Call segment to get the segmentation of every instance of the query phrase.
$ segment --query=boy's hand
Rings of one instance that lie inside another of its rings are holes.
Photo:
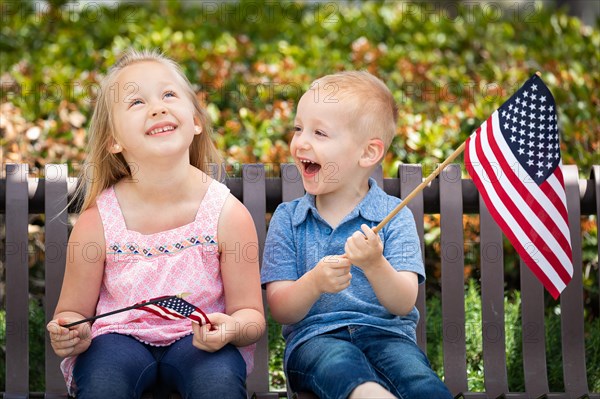
[[[229,315],[222,313],[212,313],[207,315],[212,324],[206,324],[201,327],[198,323],[192,322],[192,329],[194,333],[193,342],[193,346],[207,352],[215,352],[219,350],[234,339],[239,332],[239,325],[235,318]]]
[[[350,284],[352,276],[350,272],[351,264],[350,260],[343,255],[331,255],[323,258],[319,262],[311,271],[314,283],[320,293],[337,293],[347,288]]]
[[[383,244],[378,234],[377,234],[364,223],[361,227],[362,232],[358,231],[348,238],[345,245],[345,254],[351,262],[351,263],[365,271],[382,263],[383,255]]]
[[[91,338],[90,323],[83,323],[70,328],[61,327],[64,325],[81,320],[81,318],[67,317],[51,320],[47,325],[47,329],[49,332],[51,344],[56,354],[61,357],[65,357],[75,355],[84,352],[89,346],[91,342]]]

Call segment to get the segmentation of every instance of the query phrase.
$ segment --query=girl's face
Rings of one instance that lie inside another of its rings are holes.
[[[109,90],[112,111],[114,132],[114,141],[109,148],[112,153],[122,152],[128,163],[155,161],[161,158],[168,160],[184,156],[189,160],[189,148],[195,134],[201,134],[200,125],[194,116],[194,107],[188,96],[185,83],[177,73],[163,63],[152,61],[145,61],[130,65],[121,70]]]

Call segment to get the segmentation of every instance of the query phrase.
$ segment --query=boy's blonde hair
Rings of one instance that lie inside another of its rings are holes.
[[[112,117],[112,109],[114,93],[111,89],[120,71],[128,66],[141,62],[158,62],[171,69],[182,79],[183,86],[189,99],[193,104],[195,116],[202,128],[202,133],[194,136],[190,149],[190,164],[208,174],[220,179],[222,158],[211,139],[212,130],[209,116],[201,106],[189,81],[177,63],[156,50],[139,50],[131,49],[126,51],[108,71],[101,83],[98,96],[96,100],[89,130],[87,156],[80,178],[79,184],[75,197],[79,197],[83,193],[81,212],[90,207],[102,191],[116,183],[124,177],[132,177],[132,172],[121,152],[114,154],[108,151],[114,140],[114,125]]]
[[[391,92],[380,79],[365,71],[344,71],[322,77],[314,81],[311,86],[311,90],[323,90],[327,93],[318,100],[334,102],[344,100],[344,105],[350,105],[345,111],[350,117],[358,119],[357,123],[353,123],[353,129],[359,134],[371,135],[369,138],[381,138],[384,143],[384,152],[388,149],[396,133],[396,126],[398,118],[398,107]]]

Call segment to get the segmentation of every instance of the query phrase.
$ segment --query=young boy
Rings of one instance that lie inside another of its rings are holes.
[[[366,72],[343,72],[317,79],[299,101],[295,123],[295,133],[290,146],[292,155],[301,172],[306,196],[279,206],[270,221],[262,270],[262,283],[266,285],[268,302],[274,319],[284,325],[283,334],[286,340],[285,368],[291,388],[296,391],[312,391],[321,398],[413,398],[440,399],[451,398],[449,391],[430,367],[428,360],[416,343],[415,331],[418,315],[415,305],[418,286],[425,278],[418,237],[411,212],[406,207],[377,234],[371,230],[398,204],[399,199],[385,194],[370,176],[383,157],[395,133],[397,118],[397,107],[389,90],[380,80]]]

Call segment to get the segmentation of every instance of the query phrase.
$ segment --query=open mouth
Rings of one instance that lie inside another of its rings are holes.
[[[309,160],[302,159],[300,162],[303,172],[307,175],[313,175],[317,173],[318,173],[321,168],[321,165],[317,163],[313,162]]]
[[[153,129],[146,133],[147,135],[152,136],[163,135],[168,134],[177,128],[175,127],[177,126],[170,125],[166,125],[168,126],[164,126]]]

